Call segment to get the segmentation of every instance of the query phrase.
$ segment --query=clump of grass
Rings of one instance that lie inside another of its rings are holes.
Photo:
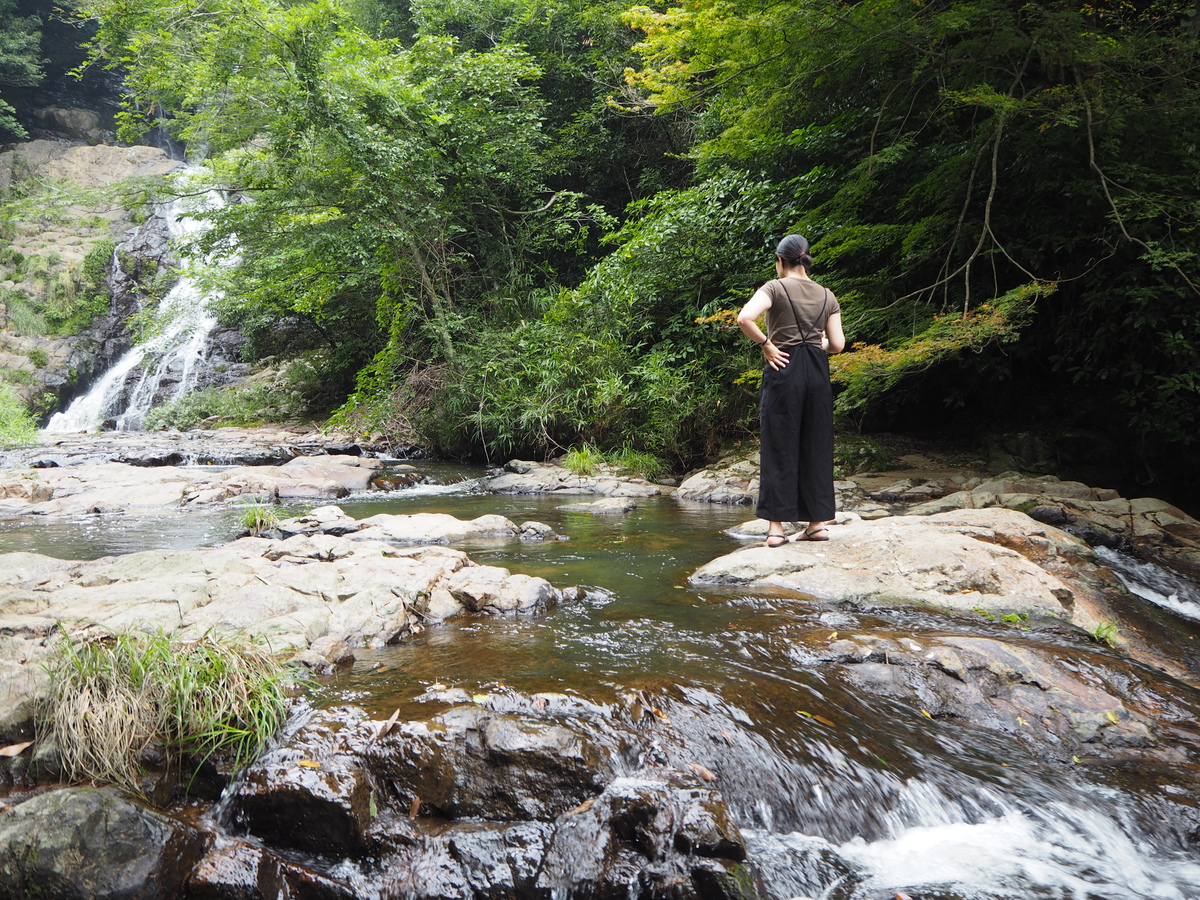
[[[624,475],[643,476],[650,481],[655,481],[668,473],[668,465],[664,460],[648,452],[635,450],[630,444],[626,444],[622,449],[608,456],[609,461],[617,468],[619,473]]]
[[[1091,633],[1094,640],[1098,642],[1114,648],[1118,647],[1121,642],[1119,624],[1116,620],[1101,619],[1099,623],[1094,627]]]
[[[53,686],[38,721],[56,741],[65,773],[71,779],[113,783],[137,791],[139,757],[153,748],[161,749],[173,763],[191,760],[197,767],[214,754],[228,755],[236,770],[254,759],[286,720],[286,703],[290,686],[289,674],[260,641],[244,636],[206,636],[185,642],[161,633],[128,632],[95,638],[73,637],[63,632],[46,665]]]
[[[8,384],[0,383],[0,448],[8,448],[35,444],[38,439],[38,430],[34,420],[17,394]]]
[[[256,501],[242,504],[240,508],[240,521],[250,534],[257,536],[278,526],[280,520],[279,509],[275,505],[262,503]]]
[[[605,463],[605,457],[597,448],[586,442],[579,447],[571,448],[564,456],[561,464],[575,475],[586,476],[594,474],[600,466]]]

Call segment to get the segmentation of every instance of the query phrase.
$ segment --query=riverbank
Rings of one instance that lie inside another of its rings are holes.
[[[1016,509],[1019,494],[1071,511],[1111,502],[1089,487],[1030,477],[999,490],[973,473],[882,472],[870,493],[858,479],[839,483],[839,519],[829,542],[766,549],[747,505],[711,500],[753,474],[745,456],[696,477],[715,486],[709,497],[604,471],[587,477],[524,461],[444,487],[427,484],[419,461],[410,487],[361,494],[273,523],[272,536],[74,562],[28,552],[0,557],[0,645],[9,655],[1,682],[29,689],[4,707],[32,707],[39,660],[58,620],[83,628],[155,625],[182,636],[227,628],[255,632],[322,678],[275,748],[233,783],[230,803],[197,826],[195,798],[153,808],[113,790],[82,792],[54,785],[53,748],[35,744],[3,759],[12,809],[0,813],[0,866],[13,884],[153,870],[159,896],[251,897],[262,887],[300,897],[476,897],[496,891],[660,891],[679,898],[832,896],[876,900],[884,888],[917,896],[1002,896],[1017,883],[977,868],[940,888],[906,867],[863,860],[938,823],[1033,822],[1027,805],[1039,796],[1063,834],[1102,789],[1118,815],[1080,827],[1098,852],[1070,845],[1085,870],[1124,850],[1121,821],[1157,823],[1136,857],[1157,879],[1144,890],[1119,873],[1104,876],[1131,897],[1165,897],[1195,875],[1169,854],[1196,823],[1185,799],[1200,787],[1200,693],[1187,682],[1199,668],[1195,624],[1152,617],[1085,540]],[[1039,833],[1007,850],[1041,869],[1044,886],[1087,876],[1049,849],[1058,838]],[[51,848],[81,846],[93,832],[134,867],[95,850],[92,871]],[[959,494],[982,506],[912,516],[914,508]],[[916,859],[961,859],[946,844],[906,851]],[[350,471],[374,471],[378,458],[353,456]],[[90,516],[101,530],[134,513]],[[346,466],[328,453],[293,463]],[[25,729],[0,742],[17,747],[37,735]],[[70,522],[65,512],[46,512],[30,522]],[[149,836],[133,852],[120,834]],[[968,832],[954,832],[955,846],[974,847]]]

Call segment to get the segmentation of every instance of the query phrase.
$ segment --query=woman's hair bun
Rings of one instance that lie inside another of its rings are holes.
[[[776,255],[782,259],[791,269],[801,265],[808,269],[812,269],[813,259],[809,252],[809,242],[804,236],[797,234],[789,234],[782,239],[777,246]]]

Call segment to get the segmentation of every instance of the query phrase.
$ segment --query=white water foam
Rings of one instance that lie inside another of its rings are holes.
[[[890,838],[868,842],[858,837],[835,850],[867,875],[864,887],[870,891],[937,889],[960,891],[966,896],[1071,898],[1075,900],[1117,900],[1195,900],[1200,894],[1200,865],[1193,860],[1155,856],[1151,848],[1135,842],[1101,806],[1092,810],[1057,802],[1029,809],[1011,809],[999,816],[976,822],[962,821],[914,825],[896,830]]]
[[[1190,619],[1200,621],[1200,587],[1179,575],[1152,563],[1139,560],[1105,547],[1096,547],[1096,554],[1100,561],[1114,572],[1131,592],[1156,605]],[[1200,887],[1196,895],[1200,898]]]

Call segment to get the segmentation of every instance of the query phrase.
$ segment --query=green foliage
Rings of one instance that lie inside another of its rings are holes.
[[[993,407],[999,380],[1018,392],[1054,393],[1065,415],[1138,434],[1142,451],[1169,459],[1200,441],[1200,407],[1192,374],[1200,361],[1200,321],[1192,313],[1200,296],[1200,208],[1197,204],[1200,85],[1195,66],[1197,16],[1191,3],[1099,4],[914,3],[908,0],[861,4],[791,0],[767,6],[729,0],[700,0],[680,6],[635,8],[627,20],[642,31],[641,63],[627,81],[653,109],[693,114],[700,138],[691,149],[701,180],[733,167],[787,181],[794,229],[813,237],[819,278],[840,296],[848,336],[868,350],[869,359],[846,358],[839,408],[855,422],[902,392],[945,390],[929,373],[950,368],[959,375],[945,396],[946,406]],[[968,321],[986,306],[1001,313],[995,333],[945,333],[956,312]],[[1016,289],[1041,287],[1017,309],[1000,309]],[[1113,395],[1122,408],[1119,424],[1112,415]]]
[[[1119,622],[1115,620],[1101,619],[1091,632],[1093,639],[1097,642],[1115,648],[1119,647],[1124,641],[1120,634]]]
[[[835,469],[841,477],[868,472],[880,472],[895,469],[900,466],[890,451],[874,439],[863,435],[840,433],[835,435],[834,448]]]
[[[32,385],[34,381],[32,374],[28,370],[21,368],[15,369],[0,369],[0,376],[3,380],[13,384]]]
[[[84,282],[89,288],[96,289],[103,285],[116,245],[112,239],[105,239],[96,243],[87,253],[84,258],[82,271]]]
[[[619,450],[608,454],[607,459],[617,470],[619,474],[630,476],[640,476],[650,481],[656,481],[669,473],[669,466],[664,460],[652,454],[634,449],[631,444],[627,443]]]
[[[853,353],[835,358],[831,363],[831,376],[842,388],[837,397],[835,409],[839,415],[851,420],[903,382],[911,390],[914,377],[954,355],[969,351],[978,352],[988,344],[1011,342],[1031,317],[1033,301],[1054,291],[1053,285],[1035,283],[1015,288],[1006,294],[965,313],[952,313],[935,316],[922,333],[896,341],[894,350],[875,345],[854,344]]]
[[[463,350],[453,378],[447,378],[431,405],[437,412],[417,422],[422,435],[435,447],[455,455],[479,446],[496,459],[517,452],[549,453],[558,448],[586,441],[608,452],[628,445],[683,466],[709,456],[732,435],[752,428],[756,398],[751,389],[733,382],[750,360],[750,346],[731,332],[697,322],[729,296],[747,296],[763,279],[763,265],[770,259],[761,249],[780,212],[769,184],[730,172],[693,189],[674,192],[638,206],[643,217],[629,222],[610,239],[619,249],[596,266],[579,289],[561,291],[550,299],[540,317],[482,332],[474,345]]]
[[[239,505],[241,523],[244,525],[250,535],[257,536],[276,527],[280,521],[279,508],[275,505],[256,502],[252,502]]]
[[[178,763],[190,758],[197,766],[215,754],[228,755],[236,769],[250,762],[286,721],[289,676],[261,641],[246,635],[208,635],[185,641],[162,633],[123,632],[92,639],[73,637],[63,631],[46,666],[52,689],[39,717],[43,737],[53,737],[69,779],[111,782],[138,792],[138,756],[153,747],[165,751]]]
[[[49,358],[46,352],[41,348],[35,347],[27,352],[27,356],[35,367],[39,368],[43,368],[47,366],[49,362]]]
[[[0,94],[8,87],[23,87],[36,85],[42,78],[41,39],[41,20],[36,16],[18,16],[18,3],[13,0],[0,0]],[[27,137],[27,133],[16,119],[13,107],[0,96],[0,135],[18,138]]]
[[[23,403],[12,388],[8,384],[0,383],[0,448],[10,448],[35,444],[38,439],[38,430],[36,424]]]
[[[8,325],[19,334],[30,336],[43,336],[49,334],[51,330],[41,313],[32,305],[23,292],[9,289],[0,289],[0,302],[4,302],[7,312]]]
[[[595,474],[599,466],[606,462],[603,454],[590,444],[585,443],[578,447],[571,448],[562,458],[562,465],[574,474],[582,476],[589,476]]]
[[[790,230],[813,238],[818,279],[840,297],[852,352],[834,362],[841,422],[854,427],[910,409],[993,412],[1002,395],[1046,397],[1056,419],[1133,433],[1152,478],[1174,455],[1200,447],[1200,204],[1200,92],[1194,3],[1117,4],[790,0],[765,5],[738,0],[708,0],[627,10],[611,2],[497,0],[368,4],[330,0],[207,0],[185,7],[162,0],[88,0],[84,11],[99,18],[96,58],[129,74],[125,134],[159,123],[212,152],[212,178],[253,201],[216,210],[198,248],[238,257],[212,284],[224,292],[221,315],[249,336],[249,354],[287,356],[323,349],[330,390],[353,391],[338,420],[416,434],[441,453],[502,458],[514,452],[551,454],[586,442],[607,453],[626,446],[679,466],[753,431],[758,359],[722,312],[738,307],[769,276],[773,243]]]
[[[263,384],[251,382],[226,388],[207,388],[185,394],[151,410],[144,422],[146,430],[170,428],[184,430],[201,425],[257,425],[269,422],[293,421],[303,417],[309,408],[305,398],[286,385]]]

